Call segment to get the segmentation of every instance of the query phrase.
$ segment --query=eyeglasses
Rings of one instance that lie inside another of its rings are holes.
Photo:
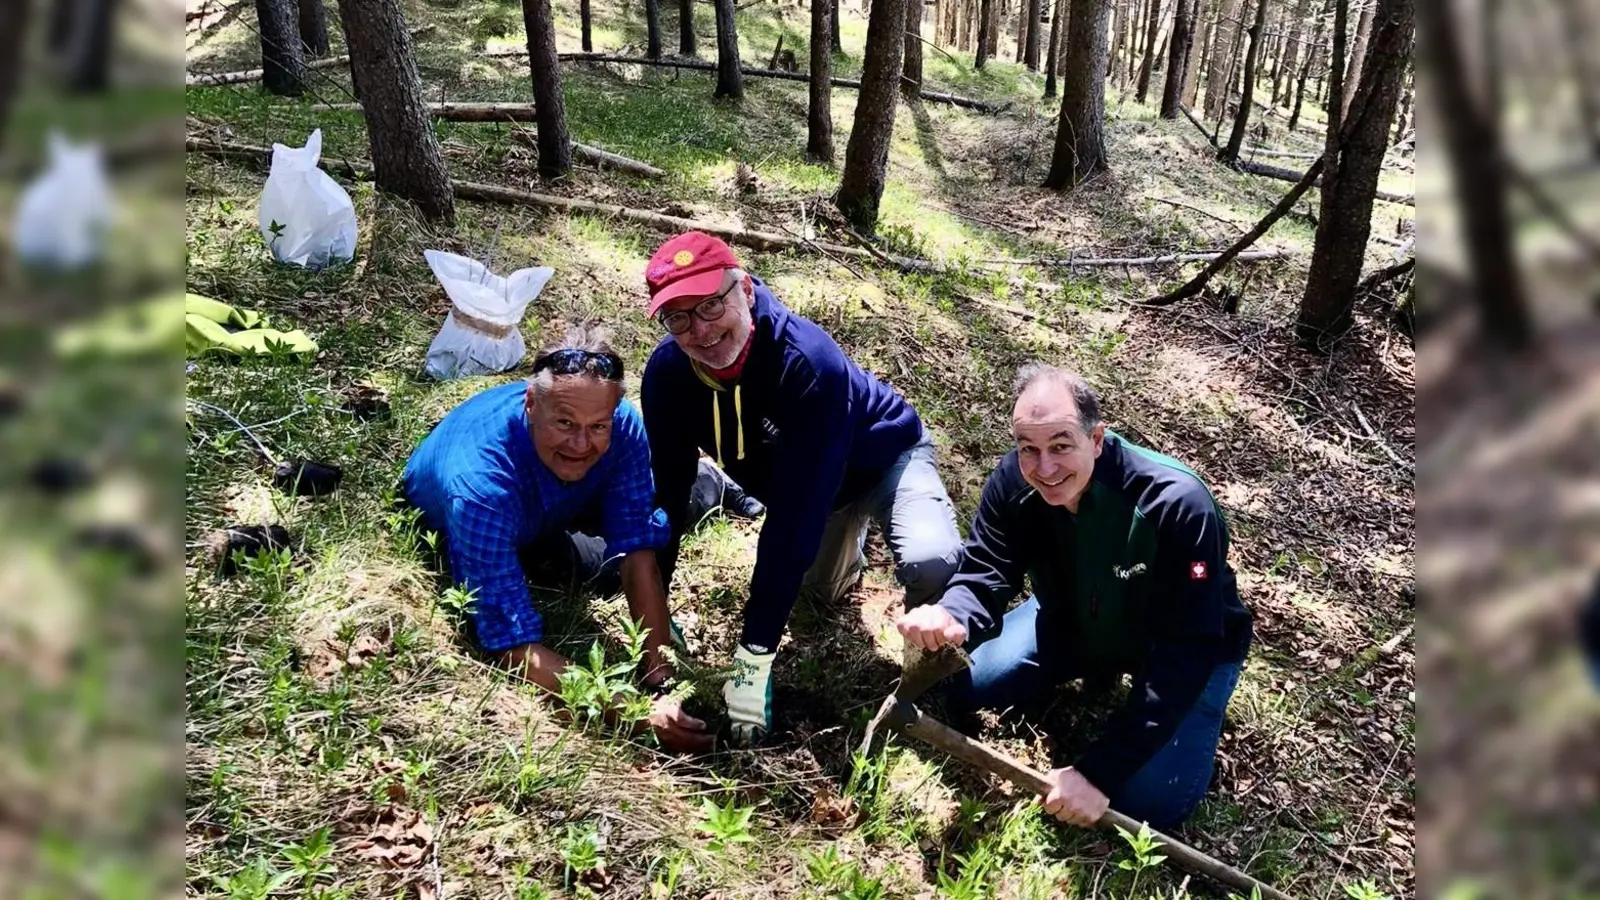
[[[533,374],[548,370],[557,375],[571,375],[585,373],[592,373],[610,381],[622,381],[624,369],[623,360],[616,353],[601,353],[572,348],[555,351],[541,356],[533,364]]]
[[[728,293],[738,286],[738,281],[718,295],[705,299],[690,310],[678,310],[662,314],[657,318],[672,335],[680,335],[686,333],[691,327],[691,313],[703,321],[710,322],[717,320],[724,314],[726,305],[725,300]]]

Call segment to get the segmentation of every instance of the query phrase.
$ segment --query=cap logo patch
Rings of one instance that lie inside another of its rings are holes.
[[[1190,576],[1191,580],[1206,580],[1208,573],[1207,566],[1204,561],[1191,562],[1190,569]]]
[[[680,267],[689,265],[695,258],[693,253],[687,250],[680,250],[673,256],[673,263]]]
[[[649,278],[654,279],[659,278],[666,274],[670,271],[670,267],[663,264],[651,267],[647,273]]]

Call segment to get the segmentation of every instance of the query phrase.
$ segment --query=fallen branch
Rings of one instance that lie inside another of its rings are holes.
[[[718,69],[715,63],[695,59],[673,58],[652,59],[603,53],[570,52],[558,54],[558,58],[563,61],[604,63],[664,67],[713,72]],[[948,104],[992,114],[1004,112],[1011,104],[998,105],[947,93],[923,90],[919,92],[920,99]],[[810,83],[809,73],[745,67],[740,70],[744,77],[768,78]],[[526,56],[526,50],[491,51],[487,56],[494,58],[520,58]],[[836,77],[829,80],[832,86],[860,90],[860,81]]]
[[[610,168],[646,177],[655,178],[664,177],[666,173],[657,167],[589,145],[573,142],[572,147],[575,156],[600,168]],[[512,132],[513,138],[527,146],[537,149],[536,134],[535,129],[515,127]]]
[[[1200,207],[1194,206],[1174,199],[1159,197],[1148,197],[1147,199],[1168,204],[1180,208],[1189,210],[1205,216],[1234,228],[1242,227],[1237,223]]]
[[[529,103],[467,102],[429,102],[424,105],[432,118],[449,121],[484,123],[535,122],[535,106]],[[313,108],[321,110],[362,111],[362,105],[358,103],[318,103]]]
[[[679,232],[695,230],[721,237],[730,243],[759,250],[776,251],[808,248],[861,259],[876,260],[875,256],[859,248],[794,238],[786,235],[730,227],[615,205],[564,197],[539,194],[474,182],[452,181],[453,194],[459,199],[543,208],[627,220],[661,230]],[[243,159],[258,165],[270,163],[271,149],[240,144],[208,141],[191,137],[186,140],[187,152],[220,157]],[[371,178],[371,166],[323,157],[318,164],[327,171],[353,178]],[[937,265],[929,261],[902,257],[883,257],[901,271],[928,273],[938,271]]]
[[[1361,297],[1379,285],[1409,272],[1416,266],[1414,257],[1373,272],[1359,283],[1354,296]]]
[[[1143,305],[1156,306],[1165,306],[1199,295],[1211,278],[1234,258],[1240,256],[1279,219],[1289,212],[1320,175],[1323,165],[1323,159],[1317,159],[1297,184],[1248,232],[1242,236],[1224,252],[1217,255],[1201,272],[1177,289],[1169,293],[1143,301]]]
[[[1080,258],[1074,257],[1013,260],[1015,259],[996,259],[974,260],[973,264],[987,267],[1010,266],[1028,266],[1074,268],[1082,267],[1086,268],[1128,266],[1150,266],[1190,262],[1213,261],[1229,253],[1229,251],[1206,251],[1127,258]],[[1256,261],[1281,258],[1285,255],[1280,250],[1265,250],[1242,252],[1233,252],[1229,258],[1241,261]]]
[[[239,71],[215,73],[202,73],[186,72],[186,86],[216,86],[251,82],[261,80],[264,73],[263,68]],[[345,65],[350,62],[350,56],[346,54],[307,62],[304,67],[309,70],[317,70]],[[432,31],[435,26],[430,24],[411,29],[410,35],[414,38]]]
[[[1370,439],[1398,466],[1405,471],[1410,472],[1414,470],[1412,465],[1403,460],[1375,431],[1357,404],[1352,402],[1351,407],[1355,414],[1359,423]]]
[[[1553,200],[1545,190],[1516,163],[1508,159],[1503,163],[1506,170],[1534,204],[1546,217],[1575,242],[1593,259],[1600,260],[1600,240],[1587,232],[1569,215],[1567,211]]]

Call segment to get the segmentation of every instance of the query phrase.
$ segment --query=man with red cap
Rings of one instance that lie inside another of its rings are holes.
[[[664,576],[669,580],[686,522],[687,501],[702,450],[766,508],[735,658],[736,673],[724,686],[734,738],[745,742],[772,729],[771,670],[792,607],[802,590],[825,603],[839,598],[859,580],[868,519],[878,521],[891,551],[908,608],[937,599],[956,566],[961,540],[949,496],[935,468],[933,445],[918,416],[903,397],[855,364],[819,326],[787,309],[761,280],[746,273],[726,242],[691,231],[670,239],[655,252],[647,266],[648,312],[668,333],[652,354],[643,373],[642,404],[660,507],[666,512],[674,539],[662,555]]]

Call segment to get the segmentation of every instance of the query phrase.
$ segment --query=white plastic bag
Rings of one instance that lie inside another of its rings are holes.
[[[440,380],[502,372],[517,366],[525,354],[524,339],[518,327],[528,304],[536,298],[554,274],[553,267],[522,268],[503,278],[493,273],[483,264],[465,256],[429,249],[423,254],[451,300],[452,310],[427,351],[426,368],[429,375]]]
[[[284,263],[316,269],[353,258],[357,237],[357,225],[353,204],[347,192],[317,165],[322,147],[322,136],[319,129],[314,131],[303,148],[293,148],[274,143],[270,170],[259,203],[258,222],[263,237],[277,260]]]
[[[15,247],[18,257],[27,263],[70,269],[84,266],[99,258],[103,246],[105,231],[111,223],[114,211],[110,185],[105,172],[102,150],[97,144],[72,145],[60,133],[52,132],[48,140],[49,165],[46,171],[31,183],[22,194],[14,223]]]

